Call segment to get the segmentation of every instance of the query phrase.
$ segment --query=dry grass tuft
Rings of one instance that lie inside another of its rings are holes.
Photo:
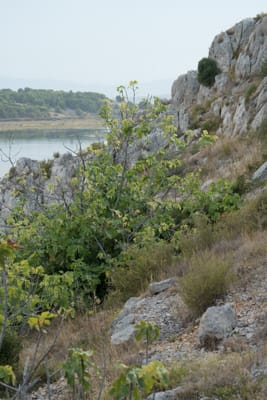
[[[200,167],[203,180],[223,178],[228,178],[232,180],[236,179],[240,176],[250,175],[262,162],[262,155],[263,149],[261,141],[255,137],[242,137],[238,136],[228,137],[223,136],[219,138],[214,144],[203,149],[193,156],[187,158],[185,161],[189,168],[196,166]]]
[[[247,399],[264,400],[265,381],[254,382],[251,378],[250,372],[252,367],[257,361],[257,355],[249,352],[240,354],[235,353],[221,354],[207,353],[204,358],[196,360],[185,360],[172,365],[171,370],[171,386],[174,387],[180,386],[179,394],[177,395],[177,399],[191,399],[200,394],[214,398],[225,399]]]
[[[133,341],[129,346],[129,344],[118,346],[111,346],[109,330],[111,322],[114,317],[113,312],[109,311],[110,312],[100,311],[94,315],[83,315],[77,316],[73,319],[69,318],[64,322],[56,343],[48,357],[49,361],[49,368],[52,373],[61,367],[62,362],[67,358],[69,348],[81,348],[85,350],[92,349],[94,352],[93,360],[99,367],[101,372],[99,377],[95,377],[92,388],[92,393],[98,394],[101,383],[103,378],[105,382],[105,386],[109,386],[112,381],[116,378],[119,372],[115,367],[118,363],[122,362],[128,365],[141,363],[140,355],[141,344]],[[32,360],[35,351],[36,335],[33,334],[23,341],[23,349],[20,354],[20,369],[22,371],[27,359]],[[37,355],[37,359],[43,355],[50,347],[53,342],[57,329],[57,324],[55,323],[49,329],[47,335],[45,335],[42,341]],[[40,374],[44,383],[46,381],[44,364],[36,372],[38,377]],[[57,374],[54,378],[58,378]]]

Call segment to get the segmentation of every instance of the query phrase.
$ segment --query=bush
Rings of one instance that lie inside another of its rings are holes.
[[[201,124],[201,128],[202,130],[206,130],[210,132],[216,132],[219,127],[222,121],[220,116],[214,116],[206,120]]]
[[[144,292],[152,281],[166,278],[174,264],[174,246],[163,241],[158,243],[151,243],[141,248],[137,246],[133,246],[123,253],[119,267],[110,272],[110,277],[111,291],[107,300],[107,306],[122,303],[130,297],[137,296]]]
[[[212,87],[215,82],[215,76],[219,74],[221,72],[217,65],[216,61],[210,58],[204,58],[199,61],[198,66],[198,76],[197,76],[199,83],[205,85],[203,86]]]
[[[187,271],[181,279],[179,291],[182,298],[191,311],[196,315],[200,315],[210,306],[214,305],[217,299],[225,295],[234,276],[231,271],[232,263],[226,259],[219,259],[217,255],[208,251],[201,254],[195,254],[189,262],[189,266]]]
[[[12,367],[16,367],[19,359],[19,353],[22,347],[21,345],[21,341],[17,334],[18,333],[7,331],[5,334],[2,346],[0,353],[0,365],[11,365]]]

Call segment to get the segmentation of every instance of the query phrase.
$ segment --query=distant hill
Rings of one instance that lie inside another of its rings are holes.
[[[58,116],[67,114],[80,117],[89,113],[97,114],[105,98],[105,95],[92,92],[67,92],[60,90],[60,91],[40,89],[32,89],[27,87],[16,91],[9,89],[4,89],[0,90],[0,120],[15,119],[50,119]]]
[[[106,83],[100,82],[86,82],[68,81],[53,79],[42,79],[38,80],[21,78],[17,78],[5,77],[0,75],[0,88],[9,88],[17,91],[20,88],[29,87],[35,89],[43,88],[44,89],[52,89],[68,92],[71,90],[74,92],[92,92],[101,93],[114,100],[117,94],[116,88],[121,85],[126,85],[127,87],[128,82],[122,81]],[[170,98],[171,94],[171,87],[173,82],[173,78],[148,81],[141,81],[138,76],[134,76],[129,79],[137,79],[139,88],[137,95],[140,98],[151,96],[156,96],[162,98]]]

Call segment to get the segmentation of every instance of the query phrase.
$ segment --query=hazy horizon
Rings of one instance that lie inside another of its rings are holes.
[[[97,83],[85,83],[69,81],[53,80],[34,80],[19,78],[15,78],[5,77],[0,75],[0,89],[8,89],[17,90],[21,88],[29,87],[33,89],[46,89],[70,91],[87,91],[96,92],[104,94],[109,97],[115,97],[117,94],[116,89],[118,85],[107,84]],[[139,89],[140,95],[145,96],[150,94],[151,95],[159,96],[170,97],[171,90],[171,86],[174,80],[175,79],[166,79],[164,80],[157,80],[145,82],[138,82]]]
[[[177,0],[138,0],[134,2],[125,0],[50,0],[43,2],[35,0],[0,0],[2,19],[0,29],[2,39],[0,47],[1,53],[0,87],[13,84],[13,89],[26,86],[36,88],[41,85],[53,89],[97,91],[111,96],[116,94],[115,90],[118,85],[125,84],[134,79],[138,80],[144,93],[160,95],[170,95],[171,83],[180,75],[196,68],[199,60],[208,55],[208,51],[214,37],[245,18],[252,17],[267,10],[266,0],[255,0],[251,2],[225,0],[224,2],[187,0],[185,3]]]

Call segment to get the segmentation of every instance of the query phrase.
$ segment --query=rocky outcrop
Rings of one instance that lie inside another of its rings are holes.
[[[180,298],[174,289],[176,284],[174,279],[170,279],[161,282],[155,283],[150,287],[151,292],[151,296],[130,298],[125,304],[122,310],[118,316],[113,322],[111,326],[111,343],[115,345],[124,343],[130,340],[135,335],[135,324],[142,320],[152,322],[160,326],[160,339],[165,339],[179,332],[181,325],[178,316],[179,309],[183,306]]]
[[[175,287],[176,283],[176,281],[174,278],[170,278],[159,282],[154,282],[150,284],[148,289],[151,295],[155,295],[160,293],[172,287]]]
[[[261,166],[261,167],[257,169],[253,175],[252,179],[254,180],[256,179],[263,180],[267,180],[267,161],[262,165]]]
[[[267,115],[266,95],[267,96],[266,80],[259,76],[259,72],[263,63],[267,58],[267,16],[263,15],[255,18],[249,18],[240,22],[230,29],[217,35],[211,45],[208,56],[216,61],[221,71],[216,77],[214,85],[210,88],[199,85],[196,71],[190,71],[186,74],[179,77],[172,85],[172,102],[176,109],[178,129],[183,132],[189,129],[195,129],[196,124],[201,128],[207,126],[213,131],[219,134],[234,135],[246,133],[251,128],[256,130]],[[196,113],[198,109],[198,117],[196,122]],[[202,106],[197,109],[197,104]]]
[[[70,153],[66,153],[60,157],[52,160],[40,162],[26,158],[19,159],[14,167],[10,170],[9,175],[0,180],[0,224],[5,226],[5,221],[10,212],[18,203],[23,204],[25,212],[29,212],[33,210],[37,210],[41,208],[45,205],[62,202],[69,203],[72,201],[72,191],[70,181],[76,174],[77,169],[81,161],[81,158],[75,156]]]
[[[222,306],[210,307],[206,311],[201,318],[199,328],[199,339],[201,346],[208,348],[216,347],[219,341],[225,338],[231,334],[237,323],[235,314],[231,304],[228,303]]]

